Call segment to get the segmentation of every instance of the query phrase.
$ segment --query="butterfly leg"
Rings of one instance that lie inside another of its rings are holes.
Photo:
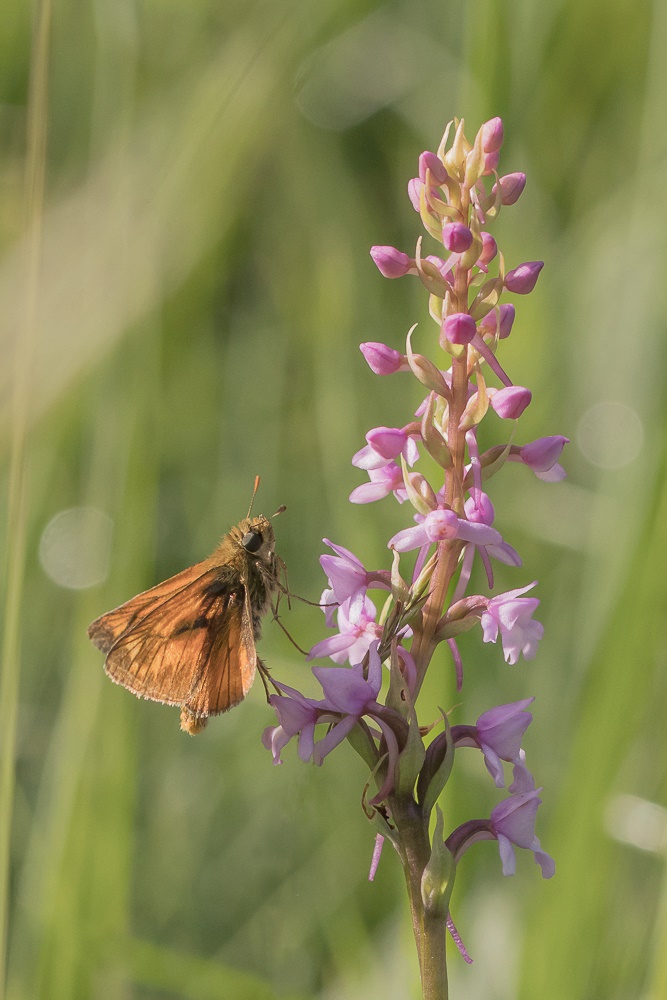
[[[273,615],[273,619],[279,626],[292,644],[302,655],[307,656],[307,651],[301,648],[283,624],[278,613],[278,604],[275,605],[271,604]]]
[[[287,569],[285,562],[280,557],[276,555],[276,562],[284,578],[284,583],[281,582],[276,574],[276,580],[279,590],[278,600],[276,606],[276,614],[277,612],[278,603],[282,594],[285,594],[287,599],[288,607],[291,611],[291,594],[289,587]]]
[[[287,597],[288,607],[291,611],[291,598],[294,598],[310,606],[323,608],[333,606],[338,606],[338,602],[334,602],[330,604],[323,604],[319,602],[312,602],[290,591],[288,581],[287,568],[285,562],[278,556],[276,556],[276,561],[281,571],[284,578],[284,582],[280,581],[276,575],[276,582],[279,592],[279,597],[283,594]]]
[[[281,694],[280,689],[272,678],[268,668],[264,662],[258,656],[257,661],[257,670],[261,678],[265,690],[267,701],[268,702],[272,693],[276,693]],[[270,684],[274,691],[270,693],[269,686]]]

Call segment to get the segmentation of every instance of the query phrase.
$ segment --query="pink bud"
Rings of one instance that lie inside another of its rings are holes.
[[[499,162],[499,151],[494,151],[485,155],[484,160],[484,166],[483,175],[487,175],[491,174],[497,169]]]
[[[569,439],[560,435],[540,438],[521,447],[520,452],[521,460],[536,473],[545,472],[552,468],[558,460],[565,444],[569,443]]]
[[[464,506],[466,517],[469,521],[492,525],[495,517],[495,511],[492,502],[486,493],[480,492],[477,497],[470,496],[465,502]]]
[[[391,246],[373,246],[370,251],[370,255],[383,276],[390,278],[397,278],[409,274],[411,269],[415,269],[415,264],[413,260],[404,253]]]
[[[477,262],[479,264],[488,265],[495,257],[498,251],[497,244],[492,235],[486,232],[482,232],[481,237],[483,246],[481,255]]]
[[[517,419],[524,411],[531,401],[532,395],[531,391],[524,387],[518,386],[509,386],[493,393],[491,397],[491,404],[496,413],[502,418],[507,419]]]
[[[504,304],[499,307],[500,314],[499,337],[500,339],[504,339],[508,337],[512,329],[515,318],[515,305],[509,304]]]
[[[445,318],[442,326],[442,333],[446,340],[454,344],[468,344],[475,336],[477,331],[474,319],[468,313],[456,313],[450,315]]]
[[[524,263],[508,273],[505,277],[505,287],[510,291],[519,294],[527,294],[531,292],[535,286],[540,272],[543,266],[544,266],[542,261]]]
[[[486,315],[481,321],[479,325],[480,332],[484,335],[490,334],[494,336],[498,333],[499,339],[505,339],[511,331],[515,317],[515,307],[511,304],[507,303],[498,307]]]
[[[448,179],[448,174],[444,165],[437,155],[428,151],[424,151],[419,158],[419,177],[422,182],[426,183],[426,169],[430,171],[433,179],[438,185],[442,185]]]
[[[378,375],[388,375],[400,371],[409,371],[409,366],[404,355],[382,343],[376,342],[368,342],[360,344],[360,349],[366,361],[373,372]]]
[[[505,175],[499,179],[500,190],[501,194],[501,205],[508,206],[513,204],[518,200],[524,189],[526,181],[526,175],[521,172],[517,172]],[[494,184],[491,194],[496,195],[498,185]]]
[[[424,185],[422,181],[418,178],[412,178],[408,183],[408,194],[414,209],[418,212],[420,211],[420,195]]]
[[[442,231],[443,243],[446,248],[452,252],[459,253],[463,253],[469,249],[472,244],[473,238],[471,230],[466,226],[460,223],[449,223],[444,226]]]
[[[502,145],[504,136],[502,119],[498,116],[484,123],[482,127],[482,147],[485,153],[491,153],[499,150]]]

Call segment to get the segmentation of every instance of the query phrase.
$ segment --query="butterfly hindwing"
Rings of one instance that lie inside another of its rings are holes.
[[[185,706],[191,714],[197,717],[205,717],[227,711],[243,700],[252,685],[256,673],[257,659],[247,588],[243,587],[243,593],[235,595],[236,600],[227,607],[223,626],[216,635],[203,671]]]

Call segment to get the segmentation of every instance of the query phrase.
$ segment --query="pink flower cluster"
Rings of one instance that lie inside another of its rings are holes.
[[[534,289],[543,266],[541,261],[520,262],[510,269],[488,228],[502,208],[516,204],[524,189],[527,177],[522,173],[497,174],[503,135],[502,120],[495,118],[481,126],[472,143],[466,138],[463,121],[451,121],[436,152],[421,153],[418,174],[407,186],[410,199],[427,232],[443,249],[425,256],[420,237],[412,254],[390,246],[373,246],[371,256],[382,275],[391,279],[409,276],[421,282],[429,297],[429,312],[438,329],[423,355],[413,348],[414,326],[400,350],[381,342],[363,342],[360,349],[371,371],[381,377],[411,372],[426,392],[421,405],[402,427],[374,426],[351,461],[369,477],[349,497],[354,504],[370,504],[391,495],[412,512],[412,519],[388,541],[393,568],[369,571],[351,551],[325,540],[333,552],[320,557],[329,584],[321,596],[330,635],[311,648],[309,659],[328,657],[336,666],[312,668],[324,696],[314,700],[282,685],[271,699],[279,724],[266,730],[263,740],[278,764],[285,744],[296,738],[300,758],[318,763],[347,737],[368,763],[379,790],[369,803],[377,829],[401,851],[400,803],[410,800],[427,821],[446,782],[458,748],[477,747],[497,788],[505,787],[503,761],[514,767],[508,798],[495,807],[488,819],[467,821],[441,841],[433,834],[432,851],[456,865],[472,842],[492,838],[498,842],[503,873],[514,873],[514,846],[532,851],[546,878],[554,874],[554,861],[544,853],[533,829],[540,800],[520,743],[533,716],[526,711],[533,698],[488,709],[471,725],[452,725],[428,741],[433,722],[418,725],[415,702],[437,645],[446,642],[453,656],[459,690],[464,676],[457,635],[478,627],[485,643],[502,643],[503,658],[510,664],[535,658],[544,627],[533,618],[540,600],[528,594],[536,581],[493,595],[495,561],[520,571],[522,558],[495,526],[495,509],[488,492],[490,480],[510,463],[520,463],[545,482],[558,482],[566,475],[559,461],[568,438],[556,435],[514,445],[517,422],[532,400],[530,389],[514,383],[497,358],[498,349],[512,332],[516,317],[515,304],[500,301],[503,294],[526,295]],[[478,431],[485,417],[513,423],[496,425],[502,441],[481,451]],[[482,565],[490,593],[468,593],[475,559]],[[420,460],[427,455],[439,474],[419,472]],[[319,740],[314,739],[317,725],[329,727]],[[376,591],[382,599],[382,611],[370,595]]]

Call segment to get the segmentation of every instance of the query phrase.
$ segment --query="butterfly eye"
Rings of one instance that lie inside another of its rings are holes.
[[[245,534],[242,539],[242,544],[246,549],[248,551],[252,553],[257,552],[262,544],[263,540],[261,533],[251,531]]]

